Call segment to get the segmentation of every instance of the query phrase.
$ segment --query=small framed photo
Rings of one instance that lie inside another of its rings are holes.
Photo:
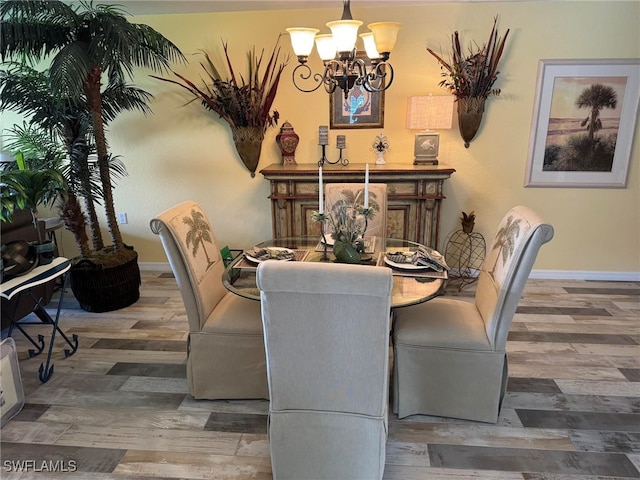
[[[3,426],[23,408],[25,401],[20,373],[18,364],[17,353],[13,339],[9,337],[0,343],[0,415],[1,413],[0,427]]]
[[[640,98],[640,59],[613,59],[609,60],[540,60],[534,113],[532,123],[528,162],[525,178],[525,187],[591,187],[624,188],[626,184]]]
[[[346,100],[342,89],[338,87],[330,96],[330,129],[349,129],[384,128],[384,105],[385,91],[375,92],[370,92],[361,86],[353,86],[349,92]],[[368,69],[370,66],[370,61],[363,52],[358,52],[357,57],[363,59]]]

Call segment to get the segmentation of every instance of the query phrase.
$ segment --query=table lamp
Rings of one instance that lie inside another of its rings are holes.
[[[431,129],[450,129],[452,125],[454,95],[448,95],[435,96],[430,95],[424,96],[408,96],[406,128],[412,130],[423,130],[415,135],[414,152],[414,165],[438,165],[439,133],[431,131]]]

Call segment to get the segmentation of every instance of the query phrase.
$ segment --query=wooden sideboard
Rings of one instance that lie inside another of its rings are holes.
[[[434,248],[438,247],[440,214],[443,198],[443,182],[456,171],[452,168],[442,165],[369,164],[371,183],[386,183],[388,192],[387,224],[389,237],[408,239]],[[319,224],[312,220],[312,213],[318,210],[318,169],[316,164],[305,164],[287,165],[273,164],[259,171],[271,183],[270,195],[272,215],[273,234],[275,238],[303,235],[320,235]],[[364,183],[365,163],[346,165],[324,165],[323,170],[323,183]]]

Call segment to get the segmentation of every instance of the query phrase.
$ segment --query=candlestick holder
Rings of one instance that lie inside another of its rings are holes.
[[[322,262],[328,262],[329,260],[327,253],[327,243],[325,233],[325,224],[327,220],[327,215],[323,213],[313,212],[312,219],[320,224],[320,228],[321,232],[323,249],[323,256],[321,259]]]
[[[364,239],[368,226],[368,219],[372,217],[375,213],[374,209],[370,207],[362,207],[359,209],[359,213],[364,217],[364,228],[362,236],[363,240],[363,254],[364,252]]]
[[[318,162],[318,166],[321,167],[326,163],[334,165],[335,164],[340,163],[345,166],[349,164],[349,160],[347,158],[343,158],[343,149],[347,147],[337,147],[340,151],[339,157],[336,161],[332,162],[327,158],[326,153],[326,145],[321,145],[322,149],[322,157]]]

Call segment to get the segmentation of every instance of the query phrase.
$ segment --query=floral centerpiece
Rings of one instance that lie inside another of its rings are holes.
[[[497,29],[497,17],[495,17],[493,27],[487,42],[481,46],[477,44],[470,45],[468,54],[463,53],[458,31],[452,35],[452,52],[450,57],[447,61],[442,54],[438,54],[428,47],[428,52],[436,58],[440,65],[443,79],[438,85],[447,89],[456,97],[460,130],[466,148],[474,136],[481,122],[485,101],[490,95],[500,95],[500,89],[493,88],[498,76],[498,65],[502,56],[509,30],[500,39]]]
[[[360,263],[360,253],[364,251],[364,234],[367,228],[368,220],[375,216],[375,205],[365,206],[360,203],[363,193],[363,189],[355,193],[348,190],[344,190],[337,201],[333,204],[329,213],[314,212],[311,219],[322,224],[324,236],[324,224],[328,221],[331,227],[334,244],[333,249],[336,261],[344,263]]]

